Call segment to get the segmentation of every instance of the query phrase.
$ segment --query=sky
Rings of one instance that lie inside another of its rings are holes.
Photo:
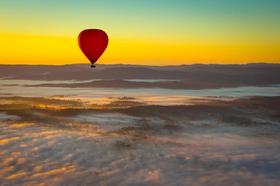
[[[98,0],[16,0],[0,0],[0,64],[49,64],[54,65],[80,63],[89,63],[79,48],[77,42],[77,37],[80,31],[89,28],[97,28],[105,30],[109,36],[109,46],[98,62],[102,64],[129,64],[172,65],[202,63],[217,63],[222,64],[262,62],[280,63],[280,0],[163,0]]]

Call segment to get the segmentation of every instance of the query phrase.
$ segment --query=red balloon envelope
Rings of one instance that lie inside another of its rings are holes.
[[[103,31],[99,29],[86,29],[88,30],[83,30],[79,35],[78,40],[80,48],[85,55],[90,61],[92,63],[92,67],[95,67],[94,64],[99,58],[103,53],[107,47],[108,43],[108,38],[107,34]]]

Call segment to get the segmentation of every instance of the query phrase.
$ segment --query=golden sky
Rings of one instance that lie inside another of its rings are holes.
[[[0,1],[0,64],[49,64],[53,65],[79,63],[89,63],[79,48],[77,42],[77,37],[80,31],[87,28],[100,28],[106,31],[109,36],[109,47],[97,63],[108,64],[114,64],[118,63],[133,64],[171,65],[201,63],[238,63],[265,62],[280,63],[280,1],[271,0],[265,1],[258,0],[246,2],[239,0],[234,2],[225,0],[209,1],[197,0],[174,0],[174,2],[162,0],[146,0],[137,2],[125,0],[116,2],[112,0],[102,1],[68,1],[62,0],[58,2],[53,0],[47,2],[31,0],[21,1]]]

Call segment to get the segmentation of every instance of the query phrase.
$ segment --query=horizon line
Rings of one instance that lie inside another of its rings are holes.
[[[175,66],[173,67],[180,66],[185,66],[204,65],[218,65],[222,66],[235,65],[273,65],[280,65],[280,61],[278,62],[257,62],[239,63],[199,63],[185,64],[181,64],[171,65],[173,64],[167,65],[155,65],[137,64],[127,64],[123,63],[107,64],[95,64],[98,66],[117,66],[115,65],[122,66],[149,66],[160,67]],[[21,64],[1,64],[0,62],[0,66],[65,66],[84,65],[88,65],[90,66],[92,64],[82,63],[78,63],[60,64]]]

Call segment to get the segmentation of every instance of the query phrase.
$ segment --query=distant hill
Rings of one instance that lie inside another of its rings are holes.
[[[125,87],[125,81],[121,81],[119,80],[136,79],[157,79],[182,80],[181,85],[180,83],[174,84],[167,82],[169,87],[186,88],[196,87],[200,88],[219,87],[254,86],[264,86],[272,84],[280,84],[280,64],[264,64],[230,65],[202,65],[204,64],[194,65],[168,66],[150,66],[128,65],[99,65],[93,69],[86,65],[81,64],[56,66],[40,65],[0,65],[0,78],[11,79],[43,80],[88,80],[101,79],[107,85],[103,85],[100,83],[89,83],[85,85],[78,85],[81,86],[111,86],[113,81],[115,83],[119,82],[119,84]],[[141,87],[146,86],[150,87],[152,83],[143,84],[142,82]],[[126,85],[135,87],[136,86],[128,82]],[[157,83],[157,86],[167,86]],[[116,87],[117,85],[112,86]]]

